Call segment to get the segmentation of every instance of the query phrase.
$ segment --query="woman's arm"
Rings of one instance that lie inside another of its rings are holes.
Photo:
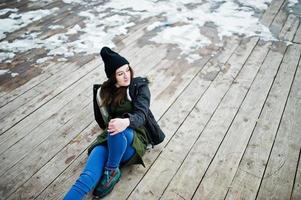
[[[123,116],[126,118],[129,118],[129,127],[134,129],[139,127],[144,124],[147,115],[148,115],[150,104],[150,96],[151,98],[150,91],[148,85],[149,84],[142,84],[138,89],[134,97],[132,97],[133,105],[133,110],[131,113],[127,113]]]
[[[113,135],[118,133],[129,127],[134,129],[139,127],[145,123],[146,117],[148,115],[150,104],[150,93],[147,79],[140,78],[139,81],[141,81],[142,81],[142,85],[141,82],[140,82],[139,87],[135,84],[134,83],[133,88],[130,88],[130,91],[133,92],[131,96],[133,104],[133,111],[129,113],[125,113],[122,118],[117,118],[110,120],[108,127],[108,131]]]

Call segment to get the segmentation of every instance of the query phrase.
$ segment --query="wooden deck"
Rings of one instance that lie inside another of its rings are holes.
[[[265,41],[258,37],[247,38],[235,36],[224,38],[222,48],[213,45],[200,50],[202,58],[190,64],[184,59],[177,59],[180,52],[166,44],[148,43],[146,27],[155,21],[154,17],[141,21],[131,28],[128,34],[115,38],[116,50],[130,60],[136,75],[149,77],[152,96],[152,109],[166,135],[165,141],[146,153],[145,158],[146,168],[139,166],[133,166],[122,169],[123,175],[121,180],[110,195],[103,199],[191,199],[195,200],[204,199],[280,199],[301,199],[301,65],[300,59],[301,49],[301,34],[300,17],[294,13],[288,14],[284,8],[286,0],[273,0],[267,10],[261,14],[260,20],[278,37],[279,41]],[[49,61],[37,65],[36,60],[47,53],[44,49],[36,49],[17,55],[13,62],[0,64],[0,69],[10,69],[20,74],[14,78],[6,75],[0,76],[0,119],[0,199],[61,199],[79,175],[87,158],[87,147],[101,131],[94,120],[92,108],[92,85],[105,80],[102,63],[98,55],[78,55],[65,62]],[[54,21],[70,27],[79,22],[76,17],[68,17],[68,10],[79,11],[81,6],[74,4],[64,4],[60,1],[45,2],[9,1],[2,1],[0,9],[17,7],[20,11],[34,9],[42,4],[44,8],[60,7],[57,15],[44,18],[8,35],[5,40],[13,40],[29,30],[42,30]],[[46,29],[40,37],[49,37],[57,32]]]

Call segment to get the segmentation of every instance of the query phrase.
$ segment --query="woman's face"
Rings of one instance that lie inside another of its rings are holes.
[[[125,86],[129,86],[131,81],[131,73],[130,68],[128,64],[126,64],[122,66],[117,69],[115,73],[117,83],[116,84],[117,87]]]

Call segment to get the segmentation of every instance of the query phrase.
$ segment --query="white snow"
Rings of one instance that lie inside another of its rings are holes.
[[[298,3],[298,0],[288,0],[288,7],[291,7]]]
[[[62,62],[64,62],[68,60],[69,59],[64,58],[61,58],[57,59],[57,61]]]
[[[8,13],[9,12],[16,12],[19,10],[16,8],[11,9],[13,8],[4,8],[6,9],[1,9],[0,11],[0,15],[4,15]]]
[[[288,2],[287,6],[288,10],[290,13],[293,12],[293,8],[296,4],[301,3],[301,1],[295,0],[288,0]],[[301,13],[298,14],[301,15]]]
[[[11,42],[5,41],[0,42],[0,50],[10,53],[10,57],[6,54],[0,55],[1,62],[6,59],[11,59],[14,54],[36,48],[43,48],[49,51],[45,59],[40,58],[39,63],[47,60],[59,55],[59,59],[64,61],[68,57],[73,56],[78,53],[87,54],[98,53],[100,48],[104,46],[116,47],[112,40],[117,36],[127,34],[130,27],[135,26],[134,20],[138,22],[149,17],[158,17],[158,21],[156,21],[147,27],[146,31],[152,32],[150,41],[162,44],[174,44],[182,51],[181,56],[186,57],[189,62],[200,58],[197,52],[198,49],[206,46],[212,44],[211,40],[201,33],[202,28],[208,23],[212,24],[220,41],[225,37],[233,34],[248,37],[257,36],[265,40],[276,40],[271,33],[268,28],[260,23],[258,17],[258,13],[263,12],[270,5],[271,0],[212,0],[208,1],[202,0],[139,0],[139,3],[135,0],[113,0],[106,2],[100,3],[96,0],[89,1],[75,0],[62,0],[67,4],[78,4],[83,5],[83,10],[77,14],[83,18],[80,24],[76,24],[63,33],[59,33],[43,40],[39,39],[37,32],[24,35],[23,37]],[[6,19],[0,19],[0,39],[6,37],[6,33],[12,32],[16,30],[55,12],[57,8],[49,10],[37,10],[19,14],[17,9],[9,9],[0,10],[0,15],[3,13],[12,12]],[[65,29],[65,26],[50,24],[49,29]],[[297,0],[289,0],[289,5],[297,4]],[[223,44],[215,40],[215,44]]]
[[[9,70],[7,69],[3,69],[5,70],[0,70],[0,75],[3,75],[9,72]]]
[[[59,29],[61,29],[66,28],[64,26],[60,25],[50,25],[48,28],[52,30]]]
[[[66,34],[69,35],[73,34],[77,34],[79,30],[80,32],[81,28],[77,23],[76,25],[74,25],[71,29],[70,28]]]
[[[205,46],[210,44],[211,42],[208,38],[200,34],[199,28],[193,25],[183,25],[185,26],[181,26],[171,27],[162,31],[160,35],[158,35],[150,40],[158,43],[162,43],[177,44],[183,51],[184,52],[188,54],[192,53],[193,51],[197,49]]]
[[[58,8],[54,8],[50,10],[42,10],[42,9],[31,11],[26,12],[22,13],[11,13],[8,18],[0,19],[0,39],[2,39],[6,37],[6,34],[4,33],[10,33],[22,28],[35,21],[37,21],[48,15],[49,15],[58,10]],[[12,10],[15,12],[18,10]]]
[[[11,77],[15,77],[19,75],[19,73],[11,73]]]
[[[38,64],[46,62],[45,61],[53,59],[53,57],[44,57],[39,59],[35,62]]]
[[[10,52],[0,52],[0,62],[2,62],[7,59],[11,59],[16,55],[14,53]]]
[[[246,6],[257,9],[262,10],[268,9],[267,8],[268,6],[270,1],[260,0],[238,0],[239,2],[240,3],[244,5],[245,6]]]

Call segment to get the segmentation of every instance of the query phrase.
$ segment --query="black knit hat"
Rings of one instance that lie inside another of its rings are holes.
[[[125,58],[121,56],[117,53],[112,50],[108,47],[103,47],[100,52],[100,54],[104,63],[105,71],[107,78],[110,78],[115,72],[118,68],[126,64],[130,64],[129,63]]]

